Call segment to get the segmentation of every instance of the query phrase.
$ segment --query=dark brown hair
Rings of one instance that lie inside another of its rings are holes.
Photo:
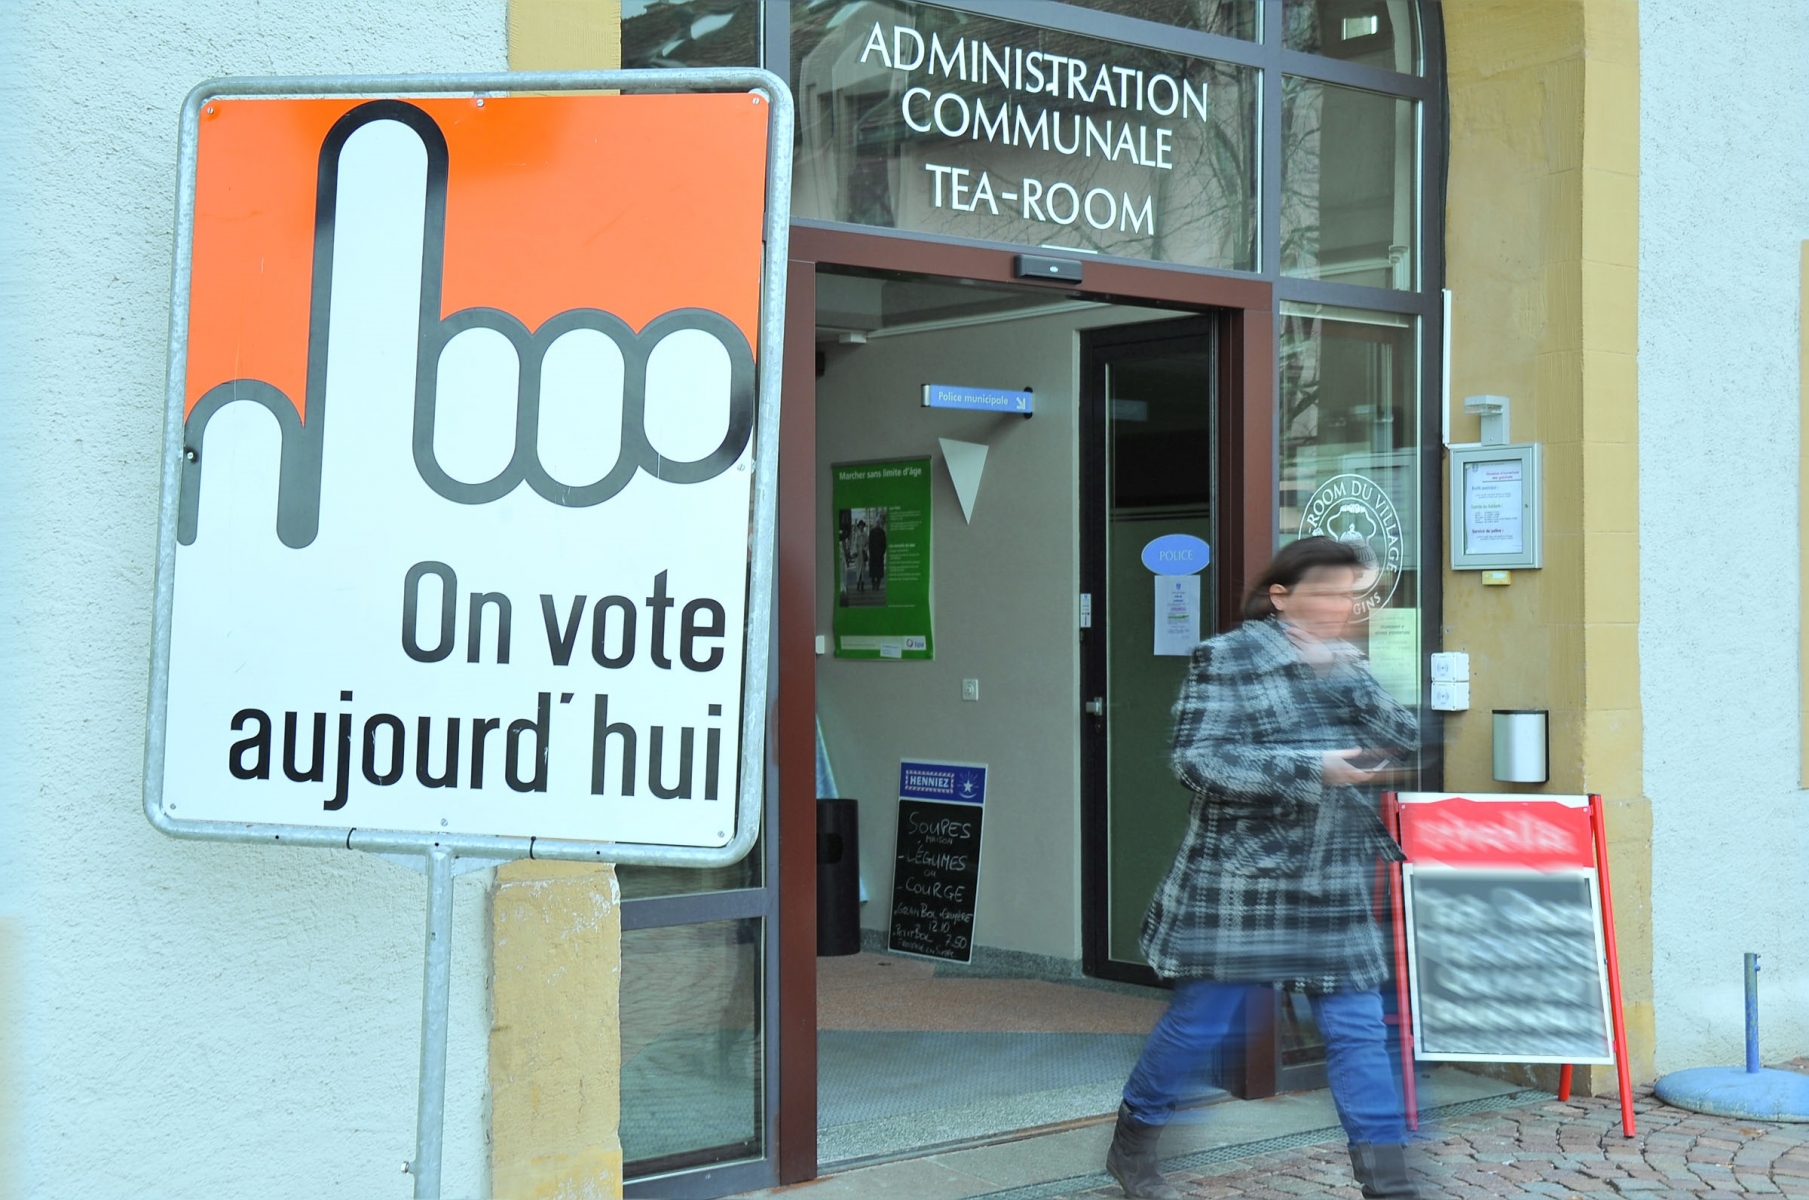
[[[1302,537],[1282,548],[1248,588],[1242,607],[1242,615],[1245,620],[1261,620],[1275,615],[1269,589],[1277,585],[1291,591],[1312,571],[1330,568],[1364,571],[1374,565],[1366,545],[1351,543],[1324,536]]]

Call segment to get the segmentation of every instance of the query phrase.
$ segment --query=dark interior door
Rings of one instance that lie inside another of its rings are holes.
[[[1192,796],[1170,773],[1171,708],[1188,668],[1185,639],[1176,635],[1191,621],[1197,638],[1208,637],[1236,621],[1228,601],[1241,581],[1219,576],[1232,563],[1216,552],[1237,498],[1221,491],[1226,458],[1220,447],[1220,321],[1202,316],[1107,328],[1086,333],[1082,348],[1082,697],[1084,941],[1087,971],[1099,978],[1158,985],[1138,946],[1142,917],[1184,834]],[[1323,1046],[1302,998],[1252,987],[1241,1045],[1226,1046],[1210,1069],[1218,1084],[1245,1098],[1323,1085]],[[1211,564],[1189,585],[1153,573],[1143,562],[1143,549],[1155,539],[1175,534],[1195,536],[1215,549]]]
[[[1082,348],[1082,436],[1083,604],[1083,717],[1083,777],[1088,818],[1086,943],[1089,971],[1105,979],[1157,983],[1137,946],[1142,917],[1185,829],[1191,796],[1169,770],[1169,712],[1186,671],[1191,643],[1219,628],[1214,565],[1193,576],[1159,576],[1143,564],[1143,549],[1157,538],[1186,534],[1212,545],[1217,541],[1216,419],[1218,380],[1215,320],[1194,316],[1089,331]]]

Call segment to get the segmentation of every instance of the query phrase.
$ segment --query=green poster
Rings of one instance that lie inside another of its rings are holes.
[[[836,657],[878,659],[929,659],[933,657],[931,582],[931,458],[920,458],[834,465],[832,494],[836,603],[833,625]]]

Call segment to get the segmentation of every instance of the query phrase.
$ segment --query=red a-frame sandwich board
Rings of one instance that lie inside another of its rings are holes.
[[[1612,900],[1602,797],[1593,793],[1585,798],[1519,794],[1387,793],[1381,798],[1384,824],[1402,847],[1407,863],[1476,869],[1584,870],[1594,872],[1599,886],[1601,930],[1606,959],[1614,1061],[1617,1070],[1623,1134],[1631,1139],[1636,1133]],[[1391,864],[1388,870],[1393,916],[1404,1098],[1410,1127],[1418,1128],[1402,864]],[[1559,1100],[1569,1100],[1573,1069],[1568,1061],[1560,1067]]]

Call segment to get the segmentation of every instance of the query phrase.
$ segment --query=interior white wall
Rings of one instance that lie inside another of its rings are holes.
[[[6,5],[0,41],[12,58],[0,81],[6,112],[3,315],[0,390],[8,420],[8,464],[1,472],[0,652],[0,914],[20,938],[5,1014],[14,1044],[13,1147],[0,1146],[0,1193],[25,1196],[397,1196],[412,1192],[398,1165],[413,1153],[426,885],[422,877],[362,854],[176,842],[153,831],[142,814],[141,794],[180,103],[195,83],[221,75],[504,70],[505,0],[293,0],[255,5],[232,0],[50,0]],[[445,1185],[447,1195],[486,1195],[487,931],[482,877],[457,884]]]
[[[1743,1062],[1741,952],[1761,952],[1761,1028],[1766,1062],[1809,1052],[1809,944],[1802,933],[1809,896],[1809,798],[1799,787],[1798,421],[1799,247],[1809,233],[1809,146],[1801,127],[1809,105],[1809,18],[1799,0],[1657,0],[1640,5],[1641,81],[1639,257],[1641,655],[1645,786],[1653,807],[1653,912],[1658,1070]]]
[[[874,339],[861,347],[832,349],[817,390],[819,632],[833,652],[834,585],[831,463],[924,455],[934,458],[932,532],[935,657],[931,661],[817,660],[818,710],[840,793],[860,800],[861,866],[871,898],[862,910],[863,927],[883,930],[889,921],[899,761],[908,758],[982,762],[990,765],[974,938],[977,945],[1077,960],[1081,957],[1078,584],[1079,568],[1079,329],[1177,315],[1150,310],[1102,308]],[[1035,390],[1037,414],[1032,418],[924,409],[919,391],[927,381]],[[990,447],[970,525],[964,519],[937,442],[943,436]],[[963,678],[979,679],[980,701],[960,700]]]

